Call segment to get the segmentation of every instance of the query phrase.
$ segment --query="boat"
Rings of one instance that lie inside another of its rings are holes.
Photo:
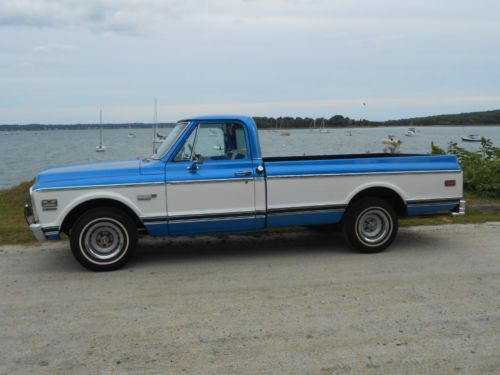
[[[391,145],[392,144],[401,144],[402,142],[394,136],[392,135],[388,135],[388,137],[382,141],[382,143]]]
[[[153,140],[152,138],[153,144],[153,154],[155,154],[157,149],[163,142],[163,140],[167,137],[165,137],[161,135],[157,132],[158,124],[158,115],[157,104],[157,100],[155,97],[154,110],[154,114],[153,135]]]
[[[415,128],[411,127],[410,127],[405,134],[407,136],[417,136],[418,134]]]
[[[385,139],[381,142],[387,145],[384,149],[383,151],[386,153],[391,153],[395,154],[400,152],[400,146],[402,143],[402,141],[398,139],[394,136],[392,135],[388,135],[388,138]]]
[[[279,134],[282,136],[289,136],[292,134],[289,131],[285,130],[282,131],[281,130]],[[283,118],[281,124],[279,128],[282,129],[286,129],[287,127],[285,122],[285,118]]]
[[[128,138],[136,138],[136,137],[135,133],[129,133],[128,136]]]
[[[102,110],[100,110],[100,126],[99,130],[100,136],[100,142],[98,146],[96,146],[96,152],[104,152],[106,151],[106,147],[103,143],[102,128]]]
[[[277,117],[275,120],[275,128],[270,131],[277,132],[278,132],[279,126],[279,121]]]
[[[462,141],[467,142],[479,142],[481,141],[481,137],[480,139],[479,135],[471,134],[470,135],[461,137]]]
[[[313,119],[312,128],[310,128],[311,131],[316,132],[320,130],[319,128],[316,128],[316,121],[317,120]]]
[[[322,119],[322,123],[319,131],[321,133],[329,133],[329,131],[330,130],[326,129],[325,125],[325,121],[326,120]]]

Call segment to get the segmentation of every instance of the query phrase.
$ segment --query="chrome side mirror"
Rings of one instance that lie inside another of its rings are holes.
[[[199,165],[203,163],[204,159],[203,158],[200,154],[195,154],[193,158],[192,163],[191,165],[187,167],[188,170],[192,172],[196,172],[199,168]]]

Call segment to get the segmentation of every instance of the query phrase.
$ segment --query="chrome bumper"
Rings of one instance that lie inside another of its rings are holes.
[[[41,241],[46,239],[46,237],[44,233],[40,224],[30,224],[29,226],[34,235],[37,240]]]
[[[466,211],[466,201],[464,200],[460,200],[459,207],[458,205],[458,210],[453,212],[452,213],[453,216],[465,215]]]

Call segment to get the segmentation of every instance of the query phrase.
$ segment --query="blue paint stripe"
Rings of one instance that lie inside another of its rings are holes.
[[[45,236],[47,240],[60,240],[61,238],[60,233],[56,233],[58,234],[53,234],[45,235]]]
[[[166,236],[169,234],[168,231],[168,227],[166,222],[162,222],[164,223],[151,223],[145,224],[145,227],[149,235],[154,236]]]
[[[169,234],[174,236],[198,234],[208,234],[229,232],[248,231],[256,231],[256,221],[255,217],[250,217],[248,218],[234,218],[227,220],[209,220],[169,222]]]
[[[270,227],[296,226],[313,225],[337,223],[342,219],[345,210],[341,209],[335,210],[317,212],[287,213],[279,214],[272,214],[267,216],[267,226]]]
[[[412,205],[408,206],[408,216],[426,215],[435,213],[451,211],[457,208],[459,202],[454,203],[444,203],[430,204]]]

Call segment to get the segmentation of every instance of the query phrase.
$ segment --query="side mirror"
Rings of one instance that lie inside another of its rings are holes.
[[[194,173],[195,172],[199,169],[199,165],[203,163],[204,159],[203,158],[200,154],[195,154],[191,165],[187,167],[188,170]]]

